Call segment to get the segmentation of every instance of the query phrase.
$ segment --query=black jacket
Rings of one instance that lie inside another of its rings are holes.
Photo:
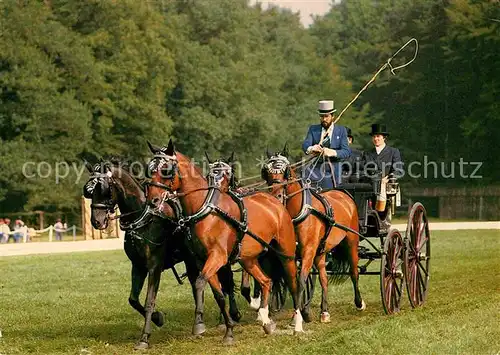
[[[382,151],[378,155],[374,147],[371,151],[364,152],[362,159],[362,165],[364,168],[365,172],[373,171],[377,171],[382,172],[382,178],[390,174],[394,174],[395,178],[400,178],[404,176],[404,167],[400,151],[396,148],[391,147],[386,145]]]

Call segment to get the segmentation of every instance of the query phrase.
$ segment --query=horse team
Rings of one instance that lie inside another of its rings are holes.
[[[330,320],[327,298],[329,281],[326,270],[326,254],[332,253],[334,271],[350,274],[354,290],[354,302],[358,310],[364,310],[366,306],[360,294],[358,283],[358,256],[359,232],[357,207],[353,199],[341,190],[315,191],[300,176],[293,165],[288,161],[286,148],[281,152],[271,155],[262,169],[262,178],[267,184],[266,188],[244,193],[237,191],[231,163],[222,161],[210,164],[211,170],[207,176],[186,156],[175,150],[171,140],[166,147],[156,147],[147,143],[154,156],[148,165],[149,179],[145,182],[138,181],[124,166],[110,162],[87,166],[91,177],[84,187],[84,197],[91,199],[91,223],[96,228],[102,229],[106,227],[116,208],[120,208],[120,226],[126,231],[124,243],[125,252],[132,263],[132,285],[128,303],[146,318],[137,349],[147,349],[153,323],[161,327],[164,322],[164,315],[154,308],[162,271],[173,267],[176,263],[184,262],[195,302],[195,314],[192,332],[196,335],[204,334],[206,328],[203,321],[204,291],[206,284],[210,285],[226,327],[223,342],[230,345],[234,340],[233,325],[242,317],[236,305],[231,264],[238,262],[260,287],[261,295],[258,317],[266,334],[272,334],[277,326],[268,313],[272,284],[285,280],[292,297],[294,310],[293,325],[295,334],[303,333],[303,321],[312,321],[308,302],[304,301],[306,282],[313,265],[318,269],[322,293],[320,321],[327,324]],[[146,301],[143,306],[138,299],[147,276],[148,280]],[[241,288],[248,301],[249,290]],[[226,295],[230,303],[227,308]]]

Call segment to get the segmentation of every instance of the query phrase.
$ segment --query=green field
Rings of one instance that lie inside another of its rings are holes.
[[[189,285],[178,285],[170,272],[164,273],[158,300],[158,308],[166,313],[166,324],[161,329],[154,326],[149,354],[477,354],[492,355],[500,353],[500,287],[498,255],[500,240],[500,231],[454,231],[433,233],[430,289],[427,302],[422,309],[411,310],[404,293],[403,311],[394,316],[384,315],[380,301],[379,281],[377,276],[361,276],[361,291],[368,306],[366,312],[360,313],[355,310],[350,282],[331,289],[329,297],[332,323],[325,325],[316,321],[305,325],[306,333],[295,338],[287,325],[291,312],[290,308],[272,317],[278,321],[278,331],[271,336],[265,336],[261,327],[254,321],[255,313],[248,309],[242,297],[238,296],[240,306],[244,311],[243,323],[235,328],[235,346],[225,348],[221,343],[223,333],[216,328],[218,311],[210,292],[207,287],[205,320],[209,328],[204,338],[194,338],[190,334],[193,311],[193,302]],[[143,322],[141,316],[128,305],[130,263],[122,251],[9,257],[0,259],[0,328],[2,332],[0,354],[130,354],[139,337]],[[319,316],[319,292],[316,292],[313,311]]]

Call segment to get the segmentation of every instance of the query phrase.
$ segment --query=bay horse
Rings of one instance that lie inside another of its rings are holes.
[[[307,278],[313,265],[318,269],[320,282],[322,289],[321,314],[320,319],[322,323],[330,323],[330,315],[328,311],[328,279],[326,267],[326,254],[331,252],[333,257],[333,275],[329,280],[339,282],[345,280],[341,277],[348,269],[354,290],[354,302],[358,310],[364,310],[366,305],[360,294],[358,282],[359,276],[358,266],[359,226],[357,206],[351,196],[341,190],[329,190],[318,193],[313,189],[302,179],[298,178],[288,159],[288,152],[285,144],[284,150],[273,155],[267,153],[268,159],[261,171],[262,177],[272,189],[271,193],[284,204],[292,217],[301,249],[300,254],[302,259],[299,281],[299,292],[302,297]],[[307,304],[304,310],[304,321],[309,319],[309,308]]]
[[[259,264],[258,257],[265,249],[280,260],[292,295],[297,321],[295,327],[295,332],[302,332],[302,318],[298,307],[295,257],[296,239],[291,218],[286,209],[271,194],[257,193],[239,200],[209,185],[199,168],[194,165],[188,157],[176,151],[171,139],[167,147],[157,148],[148,143],[150,149],[154,156],[149,165],[151,172],[151,181],[148,188],[147,198],[150,203],[168,218],[175,217],[172,208],[165,203],[174,198],[179,198],[186,217],[177,222],[188,227],[193,250],[204,263],[201,273],[196,282],[198,303],[202,303],[202,292],[207,282],[218,292],[216,298],[226,324],[226,332],[223,338],[225,345],[233,342],[233,323],[226,310],[225,301],[216,272],[223,266],[236,260],[261,284],[262,298],[259,311],[265,333],[270,335],[277,326],[269,317],[268,301],[271,287],[271,279],[264,273]]]
[[[180,238],[173,238],[173,233],[176,227],[172,222],[153,215],[146,204],[145,186],[134,177],[124,164],[117,162],[106,162],[102,161],[98,164],[92,165],[86,162],[86,166],[90,174],[90,178],[84,186],[83,190],[85,198],[91,199],[91,225],[97,229],[105,229],[109,222],[111,214],[115,212],[116,205],[121,210],[120,226],[122,230],[126,231],[124,239],[124,250],[132,265],[131,275],[132,281],[129,304],[145,318],[145,322],[140,340],[136,345],[136,349],[143,349],[148,347],[151,330],[151,321],[160,327],[164,324],[164,313],[154,310],[156,297],[159,286],[162,271],[171,268],[179,283],[181,282],[175,269],[176,264],[183,261],[185,263],[187,275],[192,287],[193,297],[195,293],[195,282],[200,272],[199,268],[186,246],[179,242]],[[237,321],[241,316],[237,308],[234,293],[234,283],[231,270],[223,267],[220,272],[220,277],[223,283],[225,292],[229,293],[230,305],[230,315]],[[193,327],[193,334],[197,335],[205,332],[205,326],[203,320],[203,306],[197,305]],[[145,307],[140,303],[139,297],[147,275],[149,274]],[[173,206],[180,214],[180,207],[173,202]]]
[[[236,162],[234,156],[234,152],[226,159],[222,158],[215,160],[210,159],[206,151],[205,154],[209,166],[207,178],[209,186],[214,186],[222,192],[243,196],[254,192],[239,188],[234,166]],[[275,312],[280,311],[286,300],[286,287],[280,274],[269,259],[264,255],[258,260],[267,276],[271,277],[273,282],[271,292],[270,311]],[[241,293],[250,305],[250,308],[255,311],[259,311],[261,300],[261,290],[257,280],[253,279],[254,283],[253,294],[251,291],[250,276],[243,268],[241,278]],[[258,315],[257,321],[261,320]]]

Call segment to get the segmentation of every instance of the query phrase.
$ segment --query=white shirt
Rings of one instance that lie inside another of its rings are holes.
[[[331,140],[333,130],[334,128],[334,124],[332,123],[328,129],[329,130],[325,130],[324,126],[323,128],[322,126],[322,131],[320,141],[320,144],[326,136],[328,134]]]
[[[378,147],[375,147],[377,154],[378,156],[382,150],[386,147],[386,144],[384,144]]]

